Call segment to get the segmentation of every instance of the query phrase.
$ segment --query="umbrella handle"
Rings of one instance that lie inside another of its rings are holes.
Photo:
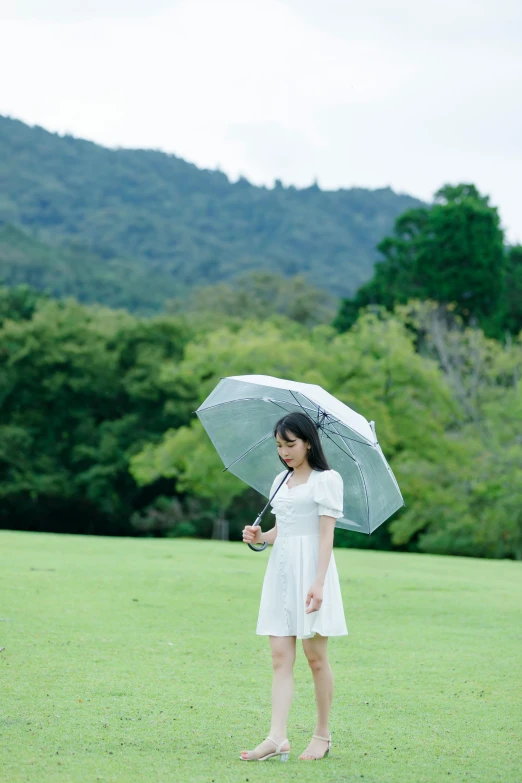
[[[253,551],[258,552],[264,551],[267,547],[268,545],[266,541],[261,545],[254,545],[250,543],[248,543],[248,545]],[[260,523],[262,515],[261,513],[256,519],[253,526],[260,526]]]
[[[292,472],[290,468],[285,476],[284,476],[276,490],[270,499],[256,519],[253,526],[260,526],[261,520],[263,515],[284,482]],[[253,545],[248,542],[248,545],[253,551],[260,552],[267,548],[268,544],[265,542],[260,546]]]
[[[263,544],[259,546],[253,545],[249,542],[248,545],[253,551],[258,552],[264,551],[267,547],[268,546],[267,542],[263,542]]]

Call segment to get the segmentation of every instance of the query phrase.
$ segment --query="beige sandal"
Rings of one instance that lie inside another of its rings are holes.
[[[288,761],[289,755],[289,750],[283,751],[281,749],[284,744],[288,742],[286,738],[278,745],[269,735],[266,739],[270,740],[276,747],[275,751],[264,756],[257,758],[245,758],[241,755],[239,760],[250,761],[264,761],[270,758],[278,756],[280,757],[280,761]]]
[[[319,760],[325,757],[330,754],[329,753],[332,745],[331,732],[329,738],[313,734],[313,738],[321,739],[328,742],[328,747],[323,756],[317,757],[310,753],[306,755],[311,756],[311,758],[302,759],[299,756],[300,760]]]

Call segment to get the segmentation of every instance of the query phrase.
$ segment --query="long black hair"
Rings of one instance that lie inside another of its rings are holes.
[[[289,440],[288,435],[289,432],[306,442],[309,443],[311,448],[308,452],[308,462],[312,468],[320,471],[331,470],[325,455],[319,438],[317,425],[312,418],[301,412],[294,412],[284,416],[276,423],[273,434],[274,438],[278,435],[285,440]],[[280,460],[286,468],[293,471],[283,459],[278,455]]]

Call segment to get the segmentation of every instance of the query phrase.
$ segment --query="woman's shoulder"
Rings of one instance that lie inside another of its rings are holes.
[[[321,476],[325,478],[331,477],[333,476],[337,477],[342,480],[341,474],[337,471],[334,469],[329,469],[325,470],[316,470],[317,473]]]
[[[322,485],[343,484],[343,480],[340,473],[334,469],[328,469],[326,470],[321,470],[317,472],[316,482]]]
[[[283,478],[287,475],[288,471],[287,470],[283,470],[277,474],[274,478],[272,484],[272,489],[273,489],[278,486],[280,482],[282,482]]]

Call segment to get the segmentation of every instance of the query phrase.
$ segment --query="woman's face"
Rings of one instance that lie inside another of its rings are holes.
[[[308,464],[308,443],[295,435],[291,431],[287,430],[285,439],[277,433],[276,437],[277,449],[279,455],[286,463],[290,468],[295,469],[304,464]]]

